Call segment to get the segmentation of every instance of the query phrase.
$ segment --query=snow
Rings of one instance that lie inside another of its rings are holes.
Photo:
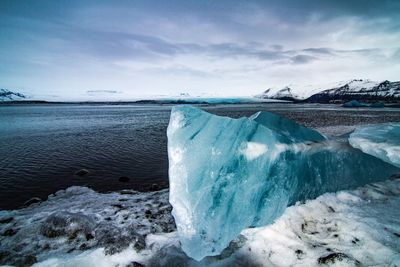
[[[35,204],[23,209],[7,211],[0,211],[0,233],[15,232],[9,236],[0,235],[0,263],[5,262],[14,264],[18,266],[23,265],[26,256],[34,255],[39,262],[52,257],[77,255],[89,249],[100,248],[107,254],[114,254],[121,251],[130,246],[137,250],[142,249],[145,245],[144,240],[145,236],[151,233],[170,232],[176,230],[174,221],[170,213],[171,207],[168,202],[168,191],[164,190],[157,192],[143,193],[127,190],[119,192],[104,194],[98,193],[88,188],[74,186],[49,196],[48,200]]]
[[[1,89],[0,87],[0,101],[6,101],[21,100],[25,98],[26,98],[26,96],[20,93],[9,91],[11,90],[5,89]]]
[[[268,89],[261,94],[254,96],[263,99],[271,99],[292,98],[298,100],[303,100],[308,98],[315,94],[322,93],[333,95],[350,94],[365,94],[383,96],[387,96],[400,97],[400,82],[378,81],[374,81],[367,79],[353,79],[351,80],[309,85],[290,85],[283,87],[272,87]]]
[[[342,84],[337,84],[339,85],[335,87],[341,87],[347,85],[348,85],[349,91],[350,92],[358,92],[364,90],[369,90],[376,86],[380,84],[381,82],[372,81],[368,79],[353,79],[353,80],[346,82]]]
[[[255,159],[266,153],[268,151],[268,147],[265,145],[260,143],[252,142],[248,142],[243,145],[244,147],[241,151],[241,152],[246,158],[246,159],[250,161]]]
[[[287,86],[283,88],[270,88],[265,91],[261,94],[255,96],[255,97],[263,99],[280,99],[285,98],[300,99],[304,99],[304,95],[303,97],[300,90],[298,90],[294,91],[294,90]]]
[[[183,251],[195,260],[200,260],[207,256],[219,255],[244,228],[269,224],[281,215],[286,207],[298,201],[317,197],[323,193],[352,188],[371,182],[383,180],[400,170],[393,166],[350,146],[347,139],[327,139],[316,131],[304,127],[294,122],[268,112],[258,113],[249,118],[233,119],[214,115],[190,106],[174,106],[171,112],[171,122],[167,130],[170,167],[169,171],[170,185],[170,202],[173,207],[173,213]],[[175,122],[178,116],[180,123]]]
[[[327,193],[314,200],[309,200],[304,203],[299,203],[286,209],[282,216],[269,226],[245,229],[240,234],[221,255],[206,258],[199,262],[193,260],[186,256],[180,247],[177,232],[168,233],[150,234],[146,236],[146,248],[138,252],[131,247],[113,255],[105,254],[103,248],[97,248],[74,254],[59,254],[33,265],[37,267],[50,266],[54,267],[85,266],[98,266],[102,267],[115,266],[134,266],[133,263],[150,266],[304,266],[328,265],[333,266],[398,266],[400,262],[400,198],[400,179],[393,179],[378,183],[367,185],[352,191],[342,191],[335,193]],[[105,194],[97,194],[96,199],[102,198]],[[92,196],[87,196],[89,201]]]

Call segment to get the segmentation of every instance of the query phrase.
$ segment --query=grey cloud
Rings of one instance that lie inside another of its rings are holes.
[[[279,51],[283,49],[283,46],[281,45],[276,45],[278,44],[274,45],[269,46],[274,50],[279,50]]]
[[[169,41],[158,37],[141,34],[118,32],[103,31],[95,29],[88,29],[73,25],[63,23],[55,24],[51,24],[35,21],[36,24],[42,23],[41,28],[45,27],[46,31],[41,35],[32,35],[41,37],[38,43],[42,42],[44,46],[51,41],[56,40],[59,44],[58,48],[50,47],[46,52],[51,52],[59,54],[62,49],[62,54],[66,53],[70,55],[90,56],[96,59],[105,61],[114,60],[153,61],[158,59],[172,57],[178,55],[201,55],[210,56],[216,58],[227,58],[248,57],[257,58],[263,61],[273,61],[289,59],[302,51],[284,51],[282,45],[275,45],[269,49],[262,49],[260,43],[254,42],[250,42],[244,45],[228,42],[216,44],[202,45],[194,43],[178,43]],[[306,52],[313,53],[322,53],[325,48],[309,48]],[[37,26],[33,23],[27,28],[31,33],[38,31]],[[297,62],[300,60],[295,60],[292,62]]]
[[[74,47],[77,51],[81,50],[86,53],[102,58],[103,57],[114,59],[124,59],[128,58],[137,59],[155,58],[158,56],[170,56],[178,53],[180,48],[173,44],[156,37],[137,34],[100,31],[96,30],[80,29],[75,29],[68,32],[64,32],[60,37],[72,47]]]
[[[302,50],[304,52],[308,52],[316,54],[328,54],[326,55],[332,54],[332,49],[328,48],[307,48]]]
[[[297,55],[295,56],[290,58],[293,63],[296,64],[303,64],[308,63],[317,59],[317,58],[312,56],[306,55]]]
[[[181,43],[168,40],[155,36],[122,32],[116,32],[85,28],[75,25],[64,23],[50,23],[43,21],[33,20],[33,23],[28,23],[30,20],[21,21],[26,27],[25,31],[30,33],[33,38],[41,38],[32,44],[31,48],[35,46],[46,46],[56,40],[59,45],[56,47],[50,46],[43,52],[55,54],[58,64],[61,55],[68,54],[70,58],[76,55],[83,57],[90,57],[107,63],[120,60],[154,62],[158,60],[171,58],[178,55],[186,55],[209,56],[215,58],[238,58],[243,57],[254,58],[268,62],[278,62],[281,64],[305,64],[317,59],[323,60],[325,56],[334,56],[349,53],[363,53],[367,56],[379,52],[379,49],[339,50],[326,47],[312,47],[296,50],[285,50],[283,45],[277,44],[263,48],[262,44],[257,42],[247,42],[243,44],[228,42],[213,44]],[[183,70],[177,69],[172,71],[177,73],[190,72],[198,77],[204,75],[195,70]],[[44,28],[47,30],[39,35],[40,30]],[[13,25],[6,25],[10,27]]]

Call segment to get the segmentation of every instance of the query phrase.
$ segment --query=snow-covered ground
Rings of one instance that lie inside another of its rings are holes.
[[[34,266],[228,266],[310,266],[321,265],[344,266],[400,266],[400,179],[390,179],[384,182],[368,185],[355,190],[324,194],[316,199],[287,208],[284,214],[271,225],[263,227],[244,230],[221,255],[207,258],[199,262],[190,259],[182,252],[173,220],[171,216],[167,190],[150,193],[140,193],[132,191],[104,194],[95,192],[85,187],[73,187],[57,193],[44,202],[35,204],[20,210],[0,212],[1,244],[1,262],[15,264],[19,266],[28,265],[38,261]],[[6,230],[9,235],[4,237]]]
[[[102,247],[105,254],[110,255],[120,252],[130,246],[141,251],[145,246],[145,236],[151,233],[167,233],[175,230],[175,225],[171,212],[171,207],[168,201],[168,191],[164,190],[156,192],[142,193],[128,190],[105,194],[98,193],[86,187],[73,186],[49,196],[48,200],[41,203],[33,204],[23,209],[8,211],[0,211],[0,264],[9,263],[20,266],[54,257],[72,257],[78,255],[84,251],[95,248]]]

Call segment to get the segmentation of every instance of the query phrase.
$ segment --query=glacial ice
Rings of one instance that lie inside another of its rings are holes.
[[[317,132],[275,115],[264,112],[258,113],[249,118],[235,119],[213,115],[191,106],[177,106],[172,109],[170,121],[167,132],[168,142],[170,190],[170,202],[173,207],[172,213],[175,219],[182,248],[186,254],[196,260],[200,260],[207,256],[218,255],[245,228],[270,224],[281,215],[287,206],[329,192],[352,188],[369,183],[383,180],[400,170],[396,167],[350,146],[347,141],[329,140]]]
[[[349,142],[353,147],[361,149],[365,153],[372,155],[396,166],[400,167],[400,123],[389,123],[387,124],[382,124],[372,125],[361,127],[356,128],[354,132],[350,134]]]

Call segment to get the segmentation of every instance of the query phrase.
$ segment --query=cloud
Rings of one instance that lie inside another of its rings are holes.
[[[308,63],[317,59],[317,58],[312,56],[306,55],[297,55],[293,57],[291,57],[291,61],[296,64],[303,64]]]
[[[121,92],[120,91],[112,90],[87,90],[86,93],[90,95],[101,94],[121,94]]]
[[[256,93],[265,87],[290,83],[311,83],[318,79],[341,80],[362,77],[374,79],[397,79],[400,68],[398,61],[400,57],[400,1],[394,0],[371,1],[367,0],[329,0],[325,1],[311,0],[193,1],[140,1],[121,0],[114,4],[107,1],[49,1],[45,0],[26,2],[3,0],[0,4],[0,62],[0,86],[15,88],[35,88],[34,95],[48,95],[55,94],[71,98],[91,95],[120,98],[145,92],[163,94],[189,88],[199,91],[250,94]]]
[[[331,55],[333,51],[332,50],[332,49],[324,47],[320,48],[306,48],[301,51],[305,52],[309,52],[315,54],[320,54]]]

